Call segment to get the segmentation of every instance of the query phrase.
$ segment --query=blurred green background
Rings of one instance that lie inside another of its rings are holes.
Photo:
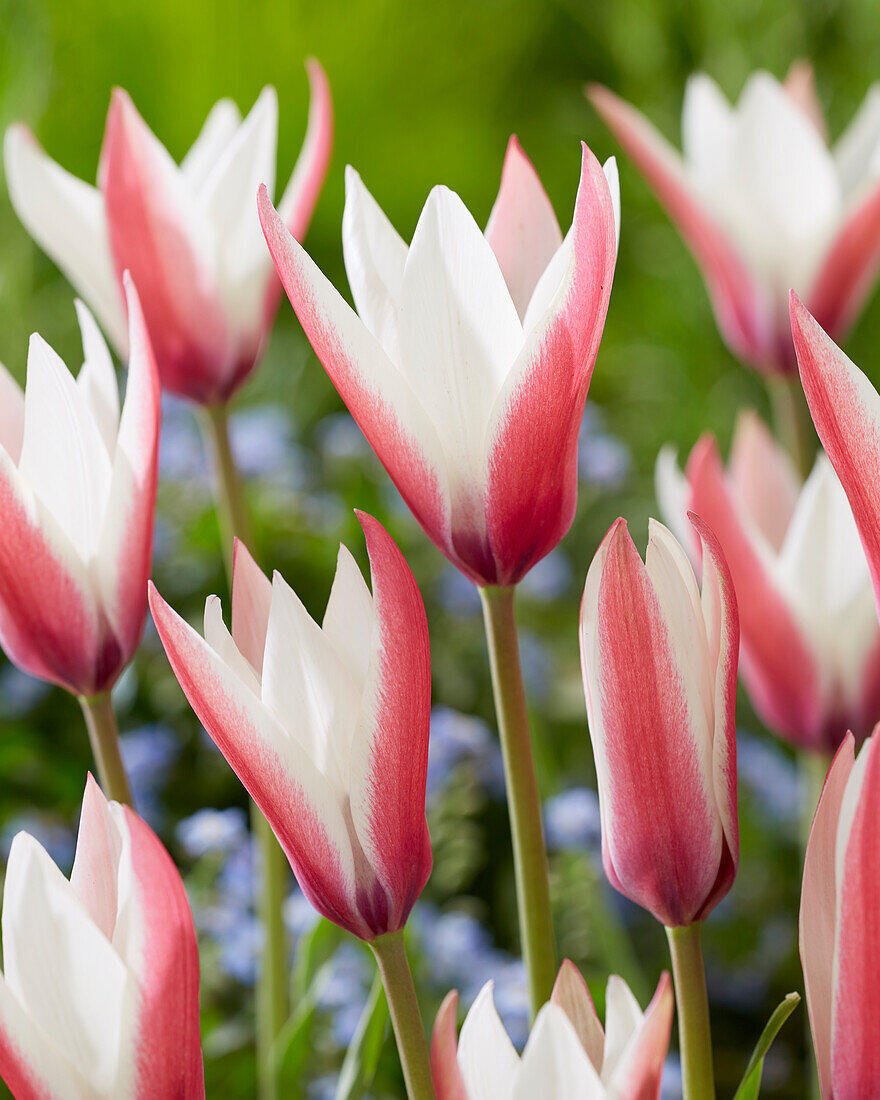
[[[214,100],[228,94],[247,110],[264,84],[275,84],[280,98],[279,181],[286,179],[302,140],[307,106],[303,58],[314,53],[329,72],[336,110],[335,159],[306,244],[322,268],[345,288],[339,235],[345,163],[353,163],[399,230],[408,238],[430,186],[441,181],[458,191],[481,223],[489,214],[509,133],[517,132],[567,226],[576,188],[581,138],[603,159],[618,149],[581,94],[586,80],[601,80],[642,108],[677,142],[683,82],[693,69],[707,70],[733,97],[750,71],[761,66],[781,77],[797,56],[813,60],[832,135],[837,135],[878,73],[880,21],[870,0],[797,4],[783,0],[614,0],[472,0],[466,6],[375,0],[334,3],[149,0],[110,5],[72,0],[0,0],[0,122],[27,121],[52,157],[79,176],[94,179],[110,88],[122,84],[176,159],[188,148]],[[237,449],[249,474],[263,561],[282,570],[316,615],[323,610],[340,538],[365,561],[354,505],[376,513],[399,539],[425,594],[431,627],[437,703],[453,746],[429,805],[436,865],[415,949],[429,1013],[453,978],[431,960],[449,945],[509,968],[516,948],[508,835],[484,725],[493,714],[480,624],[470,594],[416,527],[353,428],[285,301],[264,364],[237,401]],[[548,797],[594,784],[579,676],[576,628],[579,592],[594,549],[611,520],[623,513],[640,543],[653,503],[652,472],[656,451],[669,439],[685,450],[708,428],[727,445],[736,411],[746,403],[767,411],[763,387],[721,344],[695,264],[634,170],[620,157],[623,229],[612,303],[595,375],[578,519],[560,551],[522,594],[521,609],[542,792]],[[253,1096],[249,959],[255,934],[236,873],[235,815],[195,819],[209,839],[186,829],[198,809],[244,807],[244,794],[224,763],[204,741],[150,630],[117,699],[132,768],[141,767],[142,803],[185,871],[203,934],[204,1033],[209,1097]],[[729,1096],[772,1005],[802,982],[796,955],[798,875],[795,779],[788,752],[763,736],[743,699],[742,865],[736,887],[705,931],[721,1094]],[[0,672],[0,827],[6,840],[22,824],[68,847],[89,760],[77,705],[56,690],[44,691],[6,666]],[[561,948],[586,970],[598,995],[611,965],[628,975],[644,1004],[666,962],[663,932],[602,884],[588,799],[554,804],[584,835],[555,844],[554,887]],[[225,590],[207,472],[192,414],[178,404],[166,410],[155,574],[162,593],[195,619],[207,593]],[[336,942],[294,914],[290,942],[301,941],[298,996],[306,998],[314,973],[325,983],[289,1057],[289,1095],[333,1096],[343,1040],[365,997],[370,978],[359,955],[328,963]],[[28,333],[40,331],[74,367],[81,361],[70,288],[16,220],[3,190],[0,203],[0,360],[23,379]],[[764,1096],[804,1096],[803,1012],[799,1010],[768,1059]],[[880,314],[870,304],[846,348],[875,380]],[[401,1095],[391,1043],[385,1043],[369,1089],[373,1097]],[[664,1095],[677,1095],[673,1064]],[[517,1015],[514,968],[510,1012]]]

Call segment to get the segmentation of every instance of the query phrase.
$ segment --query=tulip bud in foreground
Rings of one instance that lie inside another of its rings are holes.
[[[69,882],[34,837],[20,832],[12,842],[3,893],[2,938],[4,969],[0,979],[0,1074],[17,1100],[157,1100],[161,1097],[194,1100],[205,1097],[199,1026],[199,962],[195,929],[181,877],[158,838],[130,808],[106,800],[91,775],[86,785],[73,871]]]
[[[735,584],[742,637],[740,668],[743,683],[762,722],[798,747],[831,755],[851,728],[861,740],[880,717],[880,632],[869,569],[847,498],[827,456],[820,454],[808,479],[802,484],[787,454],[753,411],[739,416],[727,470],[723,467],[715,439],[705,435],[692,450],[683,480],[667,451],[658,460],[658,498],[669,501],[680,494],[684,509],[694,509],[717,534]],[[679,481],[681,492],[666,483]]]
[[[157,371],[134,284],[126,277],[130,354],[125,400],[121,413],[116,377],[108,349],[90,312],[77,302],[85,359],[76,381],[56,353],[36,334],[31,338],[24,399],[11,377],[3,374],[2,387],[12,399],[0,420],[0,512],[4,531],[0,544],[0,643],[11,661],[26,672],[86,697],[110,689],[138,646],[146,613],[146,588],[151,566],[160,413]]]
[[[150,608],[171,665],[193,709],[271,825],[306,896],[319,912],[367,942],[403,927],[433,865],[425,811],[430,695],[430,658],[426,616],[420,593],[404,558],[384,528],[369,515],[358,513],[366,538],[372,576],[372,595],[348,549],[340,547],[337,569],[322,625],[318,625],[277,571],[270,583],[241,543],[236,542],[232,594],[232,633],[224,625],[219,597],[206,601],[204,639],[174,612],[151,585]]]
[[[652,519],[644,564],[621,518],[608,531],[589,569],[580,614],[581,657],[590,730],[596,762],[602,830],[603,865],[613,886],[671,928],[702,920],[726,894],[735,879],[739,853],[734,709],[739,639],[737,607],[729,571],[715,536],[698,517],[690,515],[704,551],[701,592],[686,554],[667,529]]]
[[[432,1039],[431,1061],[437,1100],[533,1100],[537,1097],[572,1098],[583,1100],[658,1100],[674,1010],[670,976],[665,972],[644,1015],[626,983],[616,975],[609,978],[606,997],[606,1029],[602,1029],[586,984],[574,965],[566,960],[560,969],[550,1002],[544,1005],[537,1017],[521,1059],[517,1054],[494,1007],[492,982],[486,984],[473,1004],[456,1039],[457,992],[449,993],[437,1014]]]
[[[880,972],[880,935],[877,920],[880,886],[880,726],[855,757],[853,736],[847,736],[831,765],[815,815],[806,851],[799,925],[800,954],[804,972],[806,996],[823,1100],[855,1100],[880,1095],[880,1049],[876,1040],[880,1008],[877,977]]]

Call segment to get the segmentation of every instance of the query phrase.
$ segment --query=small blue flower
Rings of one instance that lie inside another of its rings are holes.
[[[743,784],[750,792],[761,809],[774,820],[784,824],[794,824],[798,819],[802,802],[800,777],[796,765],[776,743],[755,737],[743,731],[737,730],[738,775]]]
[[[179,842],[188,855],[193,858],[199,858],[209,853],[229,853],[238,848],[247,841],[247,815],[240,807],[230,807],[225,809],[204,808],[179,822],[176,828],[176,835]]]
[[[0,848],[4,859],[8,859],[9,852],[12,841],[19,832],[27,832],[39,842],[57,865],[66,872],[72,867],[75,853],[75,835],[73,830],[61,820],[54,817],[33,812],[14,817],[4,823],[0,837]]]
[[[587,402],[579,435],[578,464],[579,476],[584,481],[605,489],[618,488],[626,478],[632,465],[630,452],[621,440],[603,430],[599,413],[595,406]]]
[[[529,696],[541,701],[546,699],[551,686],[553,662],[546,643],[536,634],[528,630],[521,630],[519,634],[519,651],[524,685]]]
[[[479,616],[481,612],[481,602],[476,586],[452,565],[447,565],[437,580],[435,590],[437,600],[444,609],[451,614],[467,618]]]
[[[509,959],[501,964],[493,975],[494,983],[494,1003],[511,1040],[518,1049],[522,1050],[529,1036],[530,1022],[530,1006],[525,968],[521,959]]]
[[[243,475],[247,477],[280,479],[289,490],[300,491],[308,485],[308,460],[304,452],[294,441],[290,422],[283,410],[275,406],[265,405],[245,409],[235,414],[230,421],[230,445]]]
[[[595,849],[599,842],[601,833],[599,803],[598,796],[595,791],[584,787],[573,787],[547,800],[544,807],[544,820],[547,845],[552,850],[564,850],[568,849],[583,850]]]
[[[182,399],[163,393],[162,404],[162,426],[159,449],[159,473],[162,480],[173,481],[199,487],[207,495],[210,491],[211,478],[203,443],[190,405]]]
[[[17,669],[13,664],[6,662],[0,669],[0,717],[10,720],[25,717],[43,700],[50,690],[50,685]]]
[[[476,717],[465,715],[451,708],[438,706],[432,709],[428,759],[427,787],[429,800],[443,790],[456,766],[464,759],[473,761],[477,768],[479,778],[494,793],[500,775],[503,790],[503,769],[499,744],[487,724]]]
[[[297,886],[288,896],[284,902],[283,911],[284,922],[288,931],[294,938],[298,938],[312,930],[320,919],[319,915]]]
[[[538,601],[550,601],[563,595],[571,584],[573,573],[571,565],[565,555],[558,548],[553,550],[533,567],[522,580],[519,586],[521,592]]]
[[[681,1064],[677,1054],[669,1054],[664,1064],[661,1089],[661,1100],[682,1100],[683,1082]]]
[[[129,781],[136,809],[151,825],[157,825],[161,818],[161,807],[158,795],[164,786],[170,769],[179,754],[179,745],[176,737],[170,727],[157,723],[143,726],[122,734],[119,739],[121,755]]]
[[[361,430],[348,412],[338,412],[323,418],[316,429],[316,438],[317,446],[325,460],[338,460],[359,461],[369,456],[372,452]]]
[[[252,838],[248,835],[238,846],[231,850],[217,877],[217,887],[224,901],[232,905],[247,906],[253,904],[256,888],[257,851]]]

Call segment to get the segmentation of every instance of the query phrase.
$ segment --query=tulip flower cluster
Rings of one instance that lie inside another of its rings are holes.
[[[331,157],[332,105],[324,69],[310,60],[311,107],[303,152],[276,209],[273,198],[279,105],[268,87],[244,119],[229,100],[217,103],[183,162],[175,164],[122,90],[113,91],[95,189],[64,172],[19,124],[6,133],[9,196],[23,223],[89,303],[76,302],[85,362],[75,378],[41,336],[31,337],[25,390],[0,366],[0,645],[18,667],[80,698],[105,795],[89,775],[70,880],[27,832],[13,840],[3,886],[0,1075],[17,1098],[203,1097],[198,947],[186,890],[168,852],[132,807],[109,693],[138,648],[148,607],[172,671],[200,722],[252,799],[260,849],[262,944],[256,1039],[260,1095],[276,1096],[288,981],[279,854],[316,912],[370,947],[382,979],[409,1100],[658,1100],[676,1003],[684,1100],[712,1100],[716,1090],[700,928],[733,887],[740,861],[736,718],[738,675],[765,725],[829,769],[823,791],[805,795],[810,818],[800,912],[801,955],[822,1100],[873,1096],[880,1088],[872,1021],[877,1012],[880,764],[880,655],[880,395],[834,342],[856,318],[880,261],[879,115],[874,95],[831,151],[809,70],[795,66],[784,84],[759,72],[732,107],[708,77],[693,77],[685,94],[682,159],[634,108],[599,86],[589,96],[664,203],[703,269],[722,335],[736,356],[803,389],[823,448],[806,478],[755,412],[741,413],[726,470],[714,437],[702,436],[681,473],[669,449],[657,458],[657,491],[669,528],[651,519],[643,558],[620,517],[585,566],[579,652],[601,819],[602,863],[610,885],[665,926],[672,961],[645,1013],[621,976],[608,978],[603,1029],[584,978],[568,959],[559,970],[538,781],[514,612],[515,587],[564,538],[576,515],[579,433],[611,296],[621,222],[617,166],[580,145],[580,176],[567,233],[519,141],[511,137],[485,232],[451,189],[432,189],[407,246],[353,168],[347,168],[340,245],[355,309],[324,276],[302,244]],[[428,619],[416,579],[385,526],[360,510],[370,578],[342,545],[321,623],[308,612],[313,595],[260,568],[226,428],[225,408],[259,362],[283,288],[321,365],[427,537],[481,594],[510,821],[512,866],[533,1026],[521,1054],[510,1041],[486,982],[458,1030],[458,992],[441,1002],[429,1047],[402,934],[433,869],[426,801],[432,682]],[[162,388],[199,406],[212,435],[230,576],[230,626],[218,596],[207,597],[202,634],[173,609],[150,581]],[[757,1096],[767,1031],[736,1095]],[[129,368],[123,401],[102,329]]]

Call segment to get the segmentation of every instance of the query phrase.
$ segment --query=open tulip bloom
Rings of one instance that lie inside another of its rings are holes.
[[[431,190],[408,248],[351,167],[347,170],[342,246],[356,314],[291,235],[263,189],[258,202],[266,238],[286,292],[320,361],[419,523],[452,563],[479,585],[513,585],[564,536],[574,517],[577,486],[577,440],[586,396],[606,316],[615,262],[619,212],[616,169],[611,160],[604,170],[585,146],[573,222],[565,240],[537,175],[515,139],[510,140],[499,193],[484,235],[456,193],[440,186]]]
[[[157,1100],[171,1097],[192,1100],[205,1097],[200,1043],[198,947],[190,909],[180,875],[157,837],[131,809],[107,800],[90,776],[85,791],[73,871],[69,882],[41,846],[29,833],[19,833],[12,842],[4,881],[2,919],[3,972],[0,976],[0,1074],[17,1100]]]
[[[786,309],[789,290],[794,287],[823,326],[839,339],[846,335],[873,284],[880,258],[880,88],[872,87],[850,125],[831,149],[827,146],[820,109],[809,77],[798,67],[784,85],[764,71],[751,75],[735,105],[731,105],[711,78],[701,74],[691,77],[686,87],[682,118],[683,155],[673,148],[641,113],[599,85],[588,90],[594,105],[655,192],[702,269],[721,334],[733,353],[767,373],[789,373],[796,369]]]
[[[59,266],[93,310],[121,355],[126,349],[125,309],[121,287],[122,272],[129,269],[138,287],[164,388],[206,406],[226,402],[255,368],[281,294],[262,236],[253,200],[259,183],[275,184],[278,107],[274,88],[266,87],[244,121],[234,103],[224,98],[213,107],[198,138],[178,166],[151,132],[124,91],[115,89],[109,110],[96,188],[70,175],[45,154],[25,126],[12,126],[5,137],[5,167],[12,204],[30,234]],[[312,98],[307,135],[297,164],[278,206],[285,225],[299,239],[305,235],[329,162],[332,143],[332,107],[326,75],[316,60],[307,64]]]
[[[724,470],[714,438],[705,435],[692,450],[683,480],[668,451],[657,462],[661,497],[681,496],[683,507],[697,512],[714,530],[729,565],[737,595],[741,632],[740,673],[758,714],[769,727],[799,747],[832,755],[850,728],[862,739],[880,717],[880,632],[869,569],[847,498],[827,456],[821,452],[806,483],[802,485],[788,456],[753,412],[742,413],[735,432],[728,471]]]
[[[739,855],[736,775],[735,696],[739,635],[736,602],[729,570],[715,536],[698,517],[691,518],[703,546],[702,592],[684,550],[665,527],[652,519],[644,564],[622,519],[617,520],[605,537],[589,569],[581,607],[581,654],[589,724],[597,770],[605,873],[614,886],[669,927],[685,926],[703,919],[727,893],[735,877]]]
[[[856,1100],[880,1094],[880,1060],[876,1038],[878,1012],[877,975],[880,970],[880,939],[877,934],[877,900],[880,893],[880,845],[877,838],[880,813],[880,737],[876,731],[855,758],[854,740],[850,735],[842,744],[831,767],[816,812],[806,852],[800,914],[800,953],[804,971],[806,996],[823,1100]]]
[[[438,1012],[432,1040],[432,1067],[437,1100],[533,1100],[538,1097],[589,1100],[658,1100],[663,1067],[669,1044],[673,1012],[673,996],[669,974],[664,974],[644,1015],[626,983],[616,975],[609,978],[606,997],[606,1027],[603,1031],[584,979],[568,960],[562,966],[550,1001],[540,1010],[521,1058],[513,1047],[494,1006],[492,982],[486,984],[474,1002],[456,1039],[457,993],[449,994]]]
[[[85,362],[75,380],[57,354],[36,334],[31,338],[24,396],[10,376],[0,367],[0,512],[4,528],[0,546],[0,641],[8,657],[24,671],[86,697],[109,690],[138,647],[146,612],[146,588],[151,565],[160,411],[156,368],[134,285],[126,276],[130,357],[125,400],[121,412],[116,378],[109,351],[89,310],[77,302]]]
[[[424,814],[430,701],[430,659],[426,617],[419,590],[398,548],[379,522],[360,512],[372,571],[372,595],[349,551],[340,546],[337,570],[322,626],[316,623],[278,572],[270,583],[240,543],[235,544],[231,635],[224,625],[219,597],[206,601],[204,639],[178,616],[151,586],[150,608],[171,665],[194,710],[271,825],[306,896],[320,913],[368,942],[402,928],[429,875],[433,858]]]

